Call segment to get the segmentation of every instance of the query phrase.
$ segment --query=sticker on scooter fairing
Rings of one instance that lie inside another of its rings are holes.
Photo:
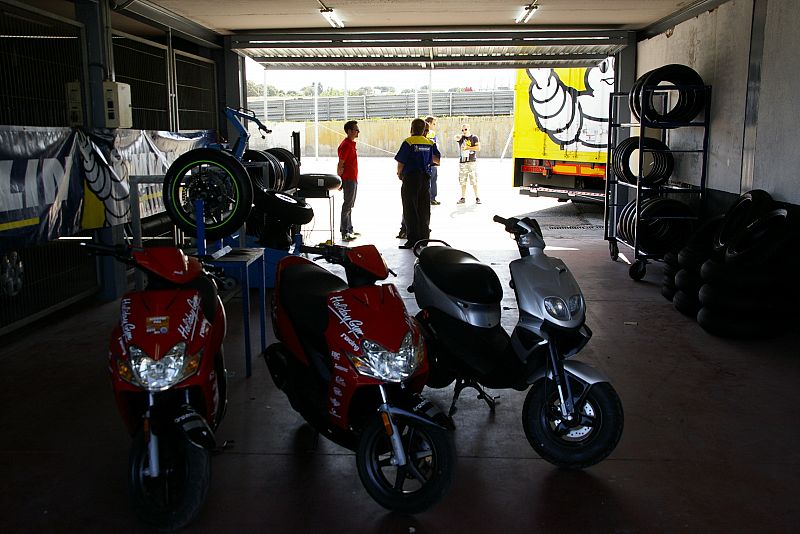
[[[194,330],[199,315],[200,303],[199,295],[195,294],[194,296],[186,301],[189,306],[189,310],[184,316],[178,328],[179,332],[185,340],[193,339]]]
[[[131,311],[131,299],[127,298],[121,299],[120,308],[120,323],[124,338],[128,342],[132,341],[132,336],[135,325],[128,322]]]
[[[169,316],[155,316],[153,317],[146,317],[145,321],[146,323],[146,334],[166,334],[169,330]]]
[[[363,332],[361,328],[362,321],[354,319],[350,316],[350,310],[348,305],[341,296],[334,296],[330,298],[330,304],[329,308],[339,319],[341,324],[344,324],[348,329],[348,333],[352,334],[357,338],[363,337]]]
[[[346,381],[342,376],[336,375],[335,378],[336,383],[344,387],[345,385],[346,387],[347,383]]]
[[[343,332],[340,336],[345,342],[349,344],[352,349],[356,352],[360,352],[360,348],[359,345],[352,340],[347,334]]]
[[[340,397],[342,396],[342,390],[339,388],[334,386],[332,389],[334,395]]]
[[[341,356],[338,352],[334,351],[331,351],[331,356],[333,360],[337,362],[340,361]]]

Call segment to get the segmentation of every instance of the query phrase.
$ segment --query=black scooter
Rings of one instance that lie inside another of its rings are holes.
[[[493,411],[496,401],[481,388],[528,390],[521,420],[529,443],[545,460],[562,467],[581,468],[597,464],[611,453],[620,439],[623,427],[622,405],[607,376],[585,363],[569,359],[585,346],[592,334],[585,322],[585,302],[578,284],[563,261],[544,254],[545,243],[538,223],[529,217],[504,219],[495,215],[494,221],[503,224],[516,241],[521,257],[510,263],[511,281],[519,306],[519,320],[510,337],[500,324],[503,290],[495,271],[469,254],[450,247],[444,241],[424,240],[415,245],[414,252],[418,259],[415,265],[412,291],[421,310],[416,317],[422,328],[429,354],[431,373],[427,386],[441,389],[456,381],[455,392],[450,409],[451,416],[455,413],[457,399],[464,388],[472,387]],[[446,246],[426,246],[437,241]]]

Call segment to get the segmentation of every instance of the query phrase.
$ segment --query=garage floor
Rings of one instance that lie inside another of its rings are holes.
[[[494,415],[467,389],[455,414],[458,461],[453,487],[445,499],[428,512],[412,517],[389,514],[370,499],[359,482],[353,454],[312,434],[272,383],[262,360],[255,360],[253,377],[244,378],[240,299],[228,301],[229,333],[225,346],[231,378],[229,412],[218,437],[236,442],[232,449],[213,459],[213,477],[207,505],[189,530],[193,532],[677,532],[795,532],[800,518],[795,489],[800,485],[800,431],[792,408],[800,372],[797,331],[769,341],[739,341],[715,338],[678,312],[660,294],[661,264],[652,264],[644,281],[633,283],[623,262],[611,262],[597,222],[598,212],[540,199],[527,199],[529,209],[540,209],[551,254],[565,259],[584,290],[594,337],[578,357],[609,373],[625,407],[626,426],[619,446],[605,462],[581,472],[562,471],[541,460],[528,445],[519,421],[525,392],[489,391],[501,398]],[[106,372],[105,343],[118,314],[118,303],[87,303],[0,339],[0,511],[0,532],[145,532],[131,512],[125,487],[129,439],[114,406]],[[489,220],[493,213],[511,214],[487,192],[483,207],[456,207],[453,199],[434,210],[434,237],[446,235],[495,267],[505,283],[508,277],[506,263],[513,258],[513,242],[487,230],[484,240],[459,234],[447,221]],[[361,239],[378,243],[412,312],[417,308],[406,291],[413,263],[412,253],[395,249],[396,219],[386,216]],[[516,319],[515,302],[507,289],[505,326],[510,327]],[[425,393],[446,408],[452,388]],[[258,324],[257,307],[253,305],[252,325]],[[254,327],[253,347],[258,345],[258,331]]]

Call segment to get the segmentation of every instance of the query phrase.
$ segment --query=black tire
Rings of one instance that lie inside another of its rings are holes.
[[[703,263],[709,259],[711,253],[698,252],[691,248],[683,247],[678,254],[678,262],[681,269],[686,269],[697,270]]]
[[[424,511],[440,500],[450,488],[455,468],[455,451],[451,436],[447,430],[410,419],[399,419],[395,421],[401,436],[408,462],[404,467],[392,466],[390,462],[393,457],[392,447],[381,419],[377,417],[367,426],[360,437],[356,458],[359,476],[365,488],[372,498],[386,509],[402,513],[416,513]]]
[[[314,215],[313,209],[308,203],[297,199],[284,192],[272,191],[268,191],[256,198],[256,207],[263,213],[267,220],[278,220],[284,223],[300,225],[308,223],[313,219]]]
[[[761,263],[768,261],[779,253],[788,235],[788,211],[781,208],[763,214],[737,234],[729,244],[725,253],[725,263],[741,265]]]
[[[696,294],[702,284],[702,280],[698,273],[694,270],[682,269],[676,273],[674,280],[674,284],[676,288],[688,293],[694,293]]]
[[[686,248],[698,255],[704,254],[709,256],[713,251],[713,241],[714,237],[724,223],[725,215],[718,215],[703,222],[689,237],[685,245]]]
[[[759,310],[764,304],[764,300],[763,296],[759,295],[729,291],[724,288],[710,284],[704,284],[700,289],[698,293],[698,299],[701,305],[705,307],[727,313],[748,314],[759,314]]]
[[[726,212],[724,221],[714,236],[713,247],[716,252],[724,253],[730,243],[737,237],[739,233],[760,216],[772,209],[774,203],[770,194],[762,190],[752,190],[741,195],[730,209]]]
[[[784,332],[791,327],[792,322],[786,319],[764,320],[755,320],[751,314],[745,316],[719,311],[706,307],[702,307],[697,314],[697,322],[707,332],[714,335],[727,338],[754,339],[760,339],[772,337]]]
[[[754,292],[762,292],[772,290],[783,282],[787,286],[792,286],[793,274],[797,272],[798,267],[797,263],[779,261],[767,262],[761,265],[742,266],[729,264],[710,259],[702,264],[700,272],[703,281],[714,285],[738,291],[747,290]]]
[[[576,406],[576,410],[591,420],[592,424],[573,429],[560,437],[557,427],[560,421],[560,402],[558,392],[554,382],[548,379],[540,379],[531,386],[524,403],[522,418],[523,427],[529,443],[542,458],[553,464],[563,468],[580,469],[595,465],[607,457],[615,448],[622,434],[624,421],[622,405],[618,396],[611,384],[603,382],[589,385],[582,406]],[[576,379],[570,383],[573,396],[577,402],[580,397],[583,389]]]
[[[675,291],[673,298],[673,305],[679,312],[695,320],[698,312],[701,307],[697,297],[697,292],[689,293],[682,290]]]
[[[664,255],[663,260],[665,263],[667,265],[674,268],[676,272],[679,266],[678,259],[676,251],[669,251]]]
[[[212,240],[220,239],[232,233],[246,221],[252,205],[253,189],[251,181],[244,167],[231,154],[208,148],[201,148],[189,151],[177,158],[167,171],[163,186],[164,205],[168,214],[176,226],[193,236],[197,234],[197,226],[194,202],[202,199],[205,204],[204,217],[206,238]]]
[[[338,190],[343,182],[340,177],[334,174],[327,174],[313,173],[311,174],[300,174],[298,182],[298,189],[303,190]]]
[[[262,177],[261,173],[255,173],[251,175],[255,191],[257,196],[259,192],[271,189],[282,191],[285,179],[281,163],[275,156],[268,152],[264,151],[247,149],[243,154],[242,159],[243,164],[252,162],[259,163],[267,163],[266,169],[267,173],[266,177]]]
[[[177,530],[186,526],[197,516],[206,500],[209,488],[211,472],[209,451],[190,443],[184,438],[175,434],[165,434],[159,437],[159,458],[161,475],[154,479],[144,475],[148,465],[148,454],[143,432],[139,431],[134,438],[129,459],[129,488],[133,507],[136,514],[143,522],[153,527],[164,530]]]
[[[291,190],[298,187],[300,175],[300,164],[292,152],[286,149],[278,147],[268,148],[267,152],[277,158],[283,165],[283,172],[284,178],[283,191]]]
[[[644,75],[638,89],[637,98],[640,102],[640,115],[645,117],[649,121],[660,123],[674,123],[689,122],[695,118],[704,107],[705,103],[705,93],[702,79],[696,71],[686,65],[670,64],[658,68]],[[663,81],[671,85],[679,86],[677,100],[672,108],[661,112],[654,104],[653,92]],[[676,124],[661,124],[666,127],[679,126]]]
[[[642,186],[652,187],[661,185],[669,179],[674,169],[674,159],[667,145],[655,138],[637,136],[625,139],[618,144],[612,155],[612,168],[618,178],[631,184],[637,184],[639,173],[634,172],[631,162],[633,154],[639,150],[641,142],[644,151],[641,156],[646,170],[642,169]]]
[[[663,284],[661,287],[661,293],[668,301],[672,302],[674,296],[677,291],[674,285]]]

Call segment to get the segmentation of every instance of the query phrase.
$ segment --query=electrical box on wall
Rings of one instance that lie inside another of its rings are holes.
[[[105,127],[110,128],[132,128],[132,111],[131,104],[130,85],[111,81],[104,81],[103,86],[105,121]]]
[[[66,83],[67,116],[69,125],[73,127],[78,127],[83,126],[83,116],[82,91],[80,82],[75,81]]]

